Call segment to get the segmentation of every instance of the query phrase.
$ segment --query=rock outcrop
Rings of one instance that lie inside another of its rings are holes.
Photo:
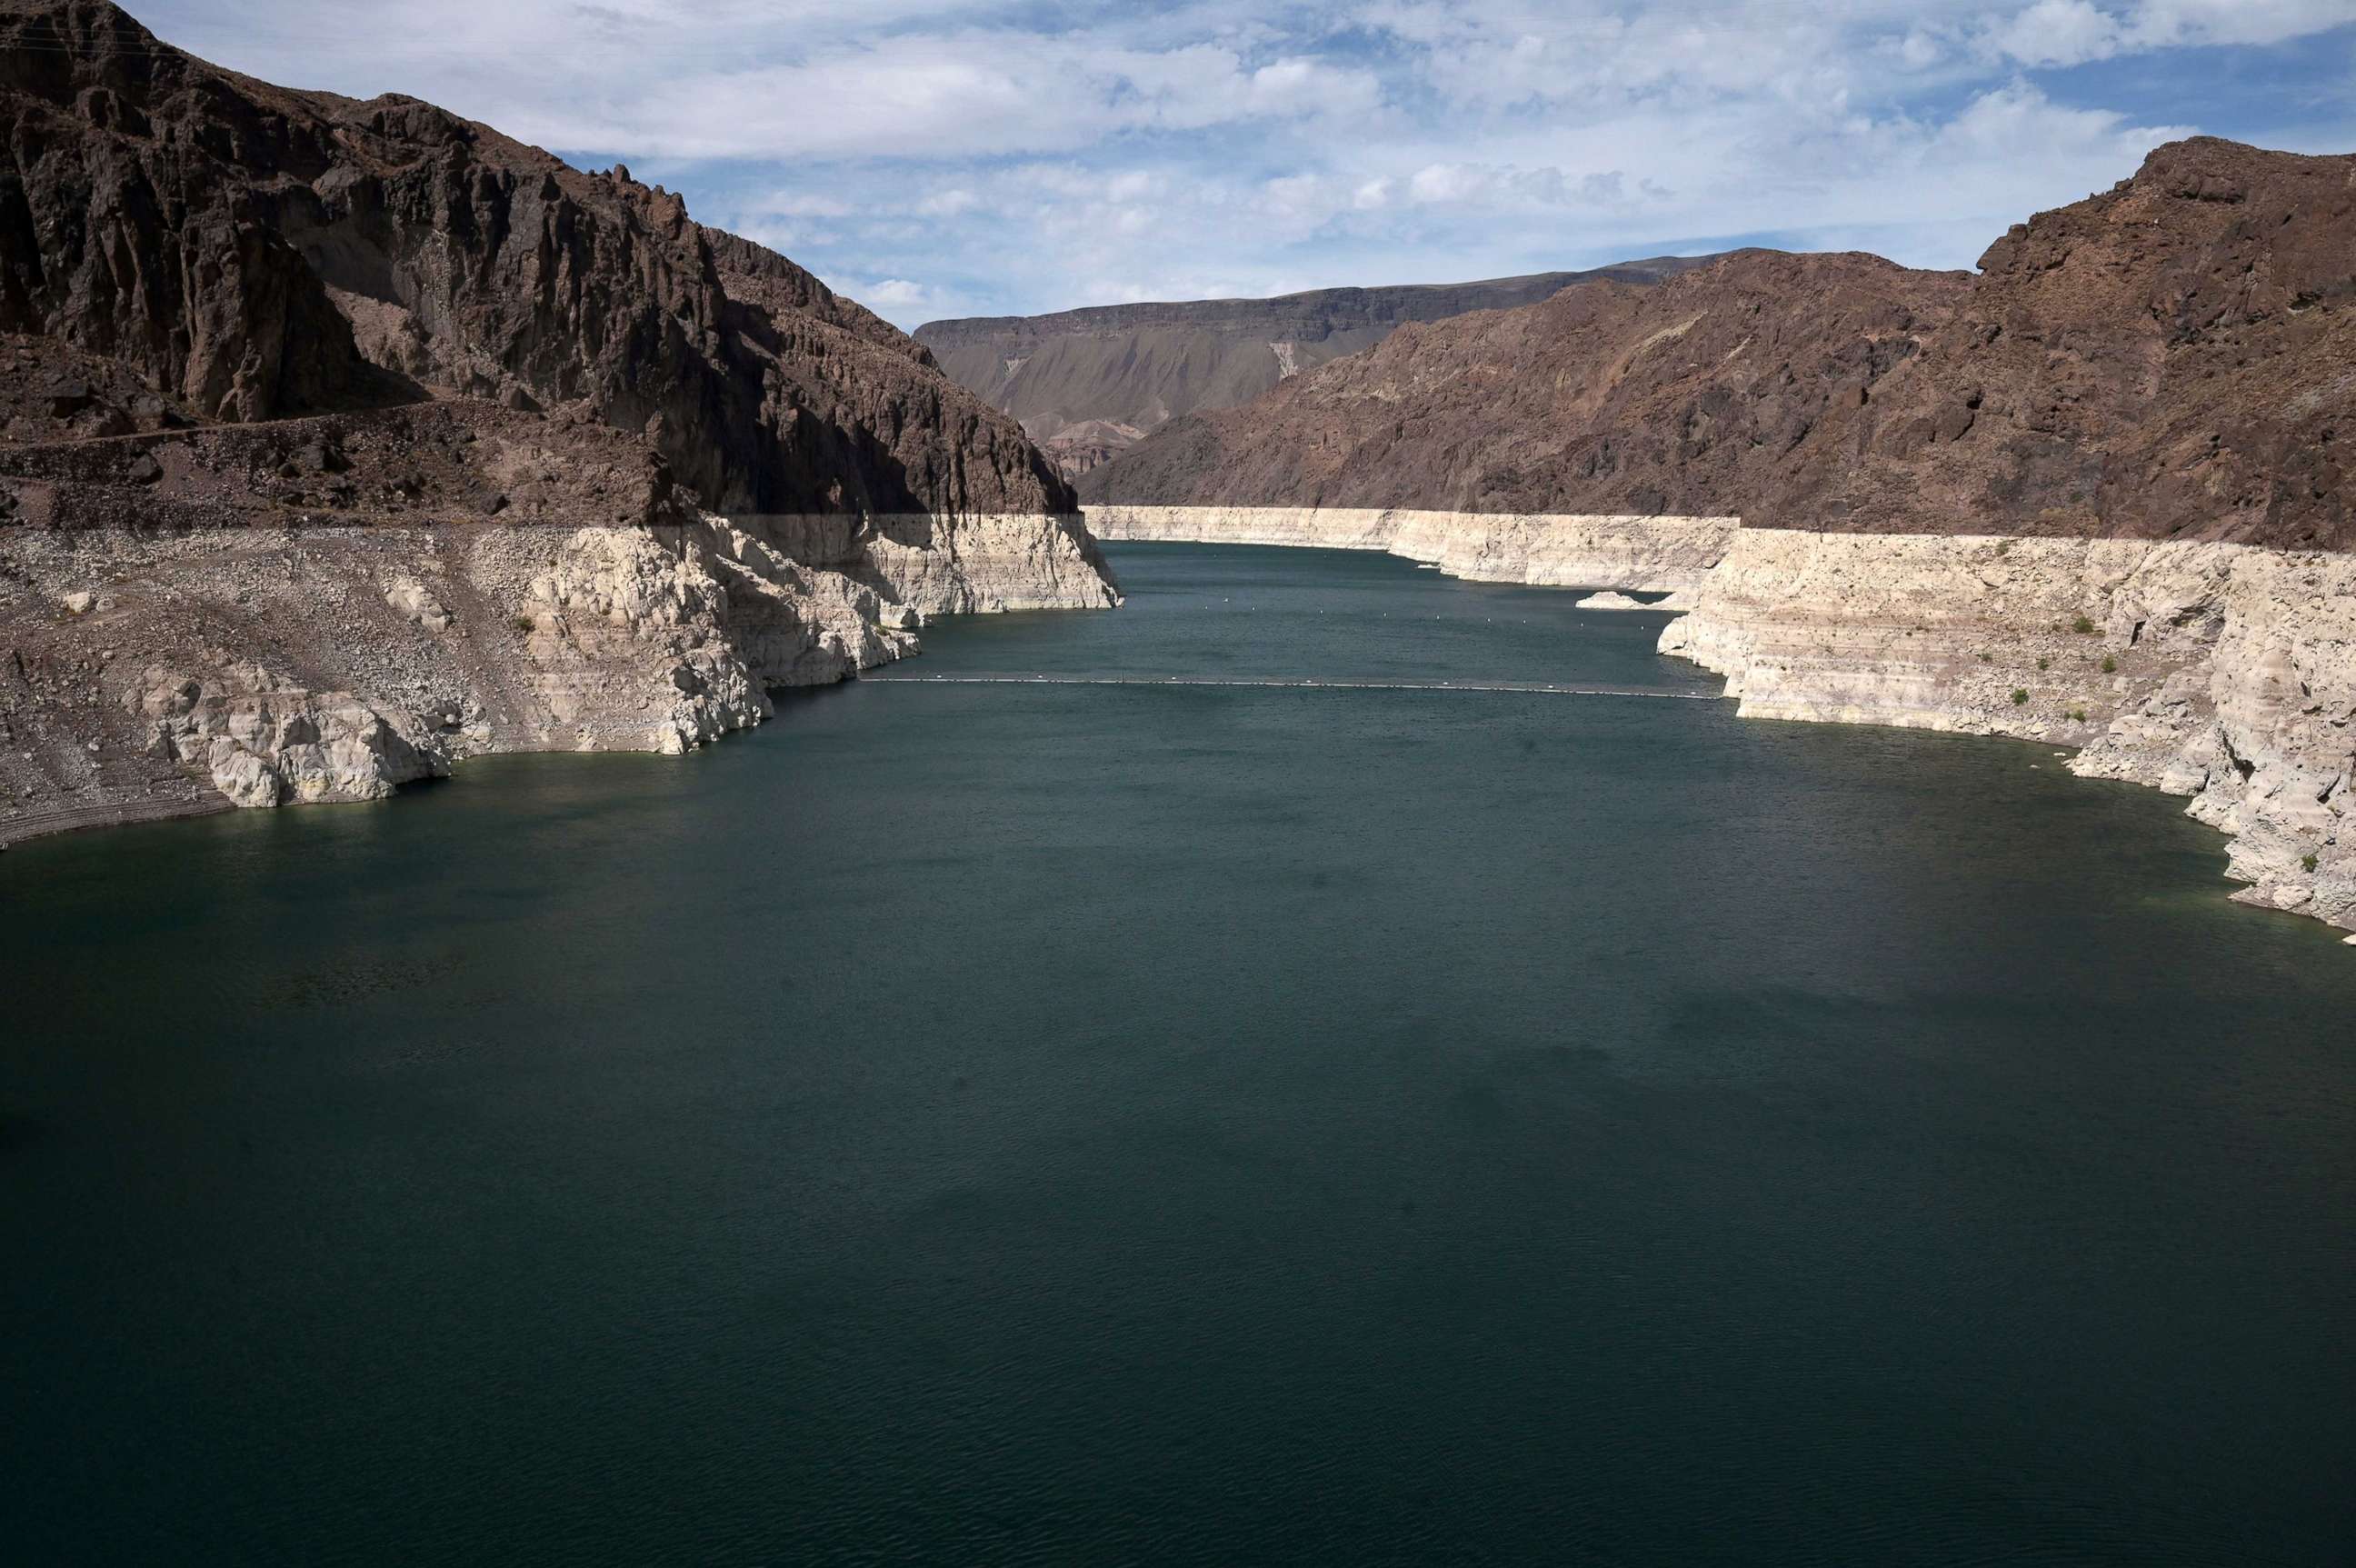
[[[584,417],[558,420],[485,404],[442,403],[371,413],[0,448],[0,486],[21,521],[0,532],[0,626],[10,651],[0,682],[0,843],[63,827],[215,807],[372,799],[482,752],[526,749],[688,750],[769,715],[768,691],[832,681],[916,650],[916,632],[934,614],[994,609],[1107,607],[1118,602],[1093,542],[1073,518],[822,514],[729,517],[702,510],[648,446]]]
[[[614,428],[645,434],[706,504],[722,510],[1047,513],[1071,510],[1068,489],[1013,424],[935,371],[927,352],[784,258],[691,220],[682,199],[614,170],[591,174],[423,102],[392,94],[365,102],[268,86],[171,50],[107,0],[0,0],[0,113],[14,157],[0,172],[0,329],[38,335],[116,361],[198,419],[247,421],[405,401],[428,386],[526,408],[584,406]]]
[[[0,175],[0,843],[60,826],[241,805],[374,798],[483,750],[559,747],[686,750],[768,714],[767,690],[834,679],[910,651],[926,617],[956,610],[1110,606],[1118,596],[1062,480],[1015,424],[940,375],[926,351],[782,257],[692,221],[680,199],[616,170],[591,175],[418,101],[289,91],[216,69],[167,47],[103,0],[0,0],[0,109],[11,152]]]
[[[1403,325],[1536,303],[1575,285],[1601,279],[1643,285],[1701,264],[1709,258],[1660,257],[1585,272],[1558,272],[1473,283],[1331,289],[1275,297],[1108,306],[1034,317],[943,320],[919,327],[915,337],[958,382],[1015,417],[1074,478],[1091,471],[1174,416],[1243,404],[1288,380],[1376,344]]]
[[[2076,748],[2068,766],[2083,776],[2132,781],[2191,798],[2190,814],[2232,835],[2230,865],[2243,899],[2356,928],[2356,821],[2349,799],[2356,776],[2356,555],[2205,542],[1828,533],[1744,528],[1687,614],[1664,631],[1661,650],[1723,673],[1746,716],[1896,725],[2040,740]]]
[[[15,543],[0,583],[0,618],[13,644],[0,686],[0,843],[90,821],[149,814],[155,800],[209,805],[193,778],[241,807],[374,799],[481,752],[530,749],[684,751],[768,716],[768,690],[829,681],[913,650],[914,638],[885,625],[876,591],[839,573],[801,567],[718,516],[702,515],[668,531],[614,525],[568,530],[493,523],[320,523],[184,532],[27,531]]]

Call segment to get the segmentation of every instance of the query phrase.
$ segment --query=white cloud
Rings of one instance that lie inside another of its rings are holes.
[[[889,278],[851,285],[849,291],[855,299],[881,314],[890,315],[929,310],[937,301],[934,292],[919,283],[901,278]]]
[[[852,216],[857,209],[848,201],[838,196],[806,191],[778,190],[758,200],[747,209],[765,215],[779,217],[840,219]]]
[[[2117,51],[2122,40],[2118,21],[2085,0],[2040,0],[1991,31],[1987,41],[2000,54],[2030,66],[2067,65],[2106,57]]]
[[[2140,0],[2135,4],[2099,5],[2089,0],[2037,0],[2024,10],[1987,24],[1984,34],[1987,48],[2028,66],[2064,66],[2162,48],[2227,44],[2273,44],[2356,20],[2356,6],[2344,0]]]
[[[636,147],[685,158],[941,158],[1072,150],[1128,132],[1184,132],[1258,122],[1368,114],[1379,102],[1379,83],[1366,71],[1291,59],[1257,67],[1223,44],[1191,44],[1159,49],[1107,45],[1083,36],[1051,38],[991,30],[932,37],[894,37],[797,62],[706,71],[647,83],[623,97],[525,105],[513,116],[523,134],[550,145]]]
[[[263,78],[357,94],[410,91],[587,161],[622,159],[686,193],[698,215],[782,249],[893,318],[1534,271],[1768,231],[1883,250],[1912,263],[1966,263],[2011,220],[2105,187],[2202,116],[2159,88],[2134,98],[2131,74],[2073,68],[2138,54],[2183,79],[2199,48],[2283,43],[2356,20],[2356,0],[1283,0],[1065,1],[1038,8],[966,0],[145,0],[140,15],[166,38]],[[2305,100],[2260,77],[2217,79],[2286,143],[2325,145],[2351,123],[2346,68]]]
[[[1618,169],[1571,175],[1557,166],[1531,169],[1474,163],[1435,163],[1418,170],[1407,182],[1408,199],[1424,205],[1473,204],[1494,209],[1589,206],[1598,207],[1626,202],[1625,176]]]

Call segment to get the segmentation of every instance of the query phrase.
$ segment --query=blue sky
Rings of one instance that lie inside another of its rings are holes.
[[[905,327],[940,316],[1034,312],[1089,304],[1500,275],[1756,242],[1800,249],[1870,249],[1916,265],[1968,266],[2008,222],[2110,186],[2159,142],[2200,131],[2309,152],[2356,152],[2356,0],[1391,0],[1355,5],[1260,0],[978,4],[958,0],[136,0],[130,8],[161,36],[218,62],[290,85],[423,96],[591,166],[626,160],[638,177],[684,191],[696,215],[771,244]]]

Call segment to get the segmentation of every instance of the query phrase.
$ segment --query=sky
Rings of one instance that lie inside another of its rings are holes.
[[[1379,0],[1360,5],[1252,0],[132,0],[129,8],[161,37],[219,63],[291,86],[423,97],[591,168],[625,161],[637,177],[683,192],[695,216],[778,249],[904,328],[942,317],[1034,313],[1087,305],[1498,276],[1749,244],[1873,251],[1915,266],[1967,267],[2013,221],[2110,187],[2158,144],[2200,132],[2305,152],[2356,152],[2356,0]]]

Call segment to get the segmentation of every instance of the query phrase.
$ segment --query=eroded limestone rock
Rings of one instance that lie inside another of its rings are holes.
[[[549,749],[690,750],[770,716],[768,691],[834,681],[914,652],[927,615],[958,609],[1097,606],[1119,602],[1092,542],[1070,518],[731,520],[686,509],[678,523],[558,529],[524,523],[222,528],[166,532],[8,530],[0,536],[0,618],[25,677],[0,686],[0,729],[17,744],[0,759],[0,842],[61,826],[193,809],[376,799],[483,752]],[[88,611],[60,618],[70,599]]]
[[[227,663],[199,676],[150,665],[134,689],[137,711],[152,726],[154,750],[167,759],[200,768],[232,802],[248,808],[386,798],[401,784],[448,772],[449,750],[417,714],[384,712],[349,693],[305,691],[253,663]]]
[[[2231,835],[2229,865],[2244,900],[2356,927],[2356,822],[2350,819],[2349,787],[2356,768],[2356,556],[2225,544],[1944,536],[1837,534],[1742,529],[1687,616],[1664,630],[1660,649],[1723,673],[1745,716],[1888,725],[2037,739],[2073,746],[2072,772],[2147,785],[2190,798],[2189,814]]]

